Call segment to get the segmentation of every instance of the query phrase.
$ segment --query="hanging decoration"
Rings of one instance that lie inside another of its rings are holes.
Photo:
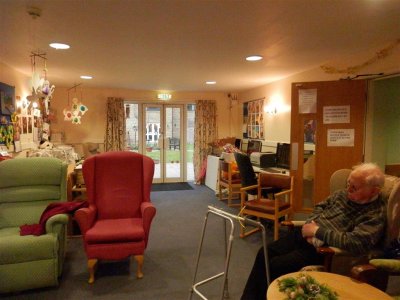
[[[395,40],[393,43],[377,52],[375,55],[363,63],[362,63],[358,65],[352,66],[342,69],[337,68],[332,66],[324,65],[321,66],[321,68],[325,73],[332,74],[356,74],[362,69],[378,61],[379,60],[383,59],[390,55],[394,48],[400,44],[400,39]]]
[[[81,118],[88,110],[87,106],[80,102],[76,94],[76,87],[82,84],[79,84],[74,86],[68,90],[68,107],[63,110],[64,117],[64,121],[71,121],[73,125],[74,124],[81,124]],[[69,91],[74,88],[74,96],[72,100],[72,105],[70,104],[69,97]],[[82,98],[82,92],[81,94],[81,100]]]
[[[47,62],[46,64],[47,58],[44,56],[47,54],[38,52],[36,53],[32,52],[31,57],[32,78],[31,81],[31,95],[26,98],[32,105],[35,101],[37,103],[43,101],[46,115],[50,114],[49,113],[49,104],[53,94],[56,85],[51,85],[47,77]],[[37,72],[36,65],[38,58],[42,59],[44,64],[41,72]]]

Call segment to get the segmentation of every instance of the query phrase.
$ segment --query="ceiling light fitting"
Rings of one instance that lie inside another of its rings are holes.
[[[263,59],[263,57],[259,55],[253,55],[246,57],[246,60],[249,61],[258,61]]]
[[[71,47],[67,44],[61,43],[50,43],[49,46],[58,50],[63,50],[68,49]]]
[[[88,75],[81,75],[80,78],[82,79],[89,80],[93,78],[92,76]]]
[[[206,81],[206,84],[209,85],[215,85],[216,83],[216,81]]]
[[[28,7],[27,10],[28,14],[34,19],[38,18],[39,17],[40,17],[42,12],[40,8],[34,7]]]

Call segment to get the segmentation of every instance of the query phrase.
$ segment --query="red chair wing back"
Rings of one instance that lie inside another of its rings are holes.
[[[107,152],[90,157],[84,161],[83,168],[83,174],[87,190],[87,194],[89,203],[97,207],[97,219],[110,219],[140,217],[140,206],[142,202],[150,201],[150,195],[151,187],[154,171],[154,163],[150,158],[137,153],[124,151],[118,152]]]

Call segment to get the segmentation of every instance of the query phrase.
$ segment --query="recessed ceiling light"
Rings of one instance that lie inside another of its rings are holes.
[[[84,79],[89,80],[93,78],[92,76],[87,75],[83,75],[79,77],[82,79]]]
[[[246,57],[246,60],[249,61],[258,61],[263,59],[263,57],[259,55],[253,55]]]
[[[216,83],[216,81],[206,81],[206,84],[211,85],[217,84]]]
[[[49,44],[49,46],[58,50],[60,49],[62,50],[69,49],[70,47],[69,45],[61,43],[53,43]]]

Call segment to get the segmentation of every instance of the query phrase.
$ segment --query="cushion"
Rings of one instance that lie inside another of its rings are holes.
[[[57,237],[51,234],[47,234],[39,236],[28,235],[26,236],[20,236],[19,227],[11,227],[0,229],[0,264],[12,264],[53,258],[57,258],[58,248],[58,242]]]
[[[98,220],[93,227],[89,229],[86,233],[85,238],[86,242],[92,244],[99,243],[118,242],[122,242],[139,241],[145,239],[145,232],[144,232],[142,219],[138,218],[128,218],[124,219],[106,219]]]

